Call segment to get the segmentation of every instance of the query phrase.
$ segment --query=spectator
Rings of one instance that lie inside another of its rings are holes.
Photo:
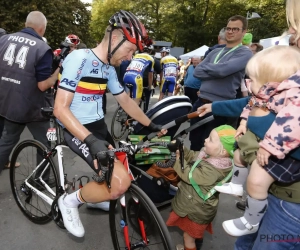
[[[242,16],[234,16],[228,19],[227,27],[225,27],[227,44],[226,47],[215,49],[195,68],[194,76],[201,79],[200,96],[193,106],[193,111],[196,111],[198,107],[199,107],[206,103],[210,103],[214,101],[222,100],[235,99],[237,91],[245,75],[245,67],[252,54],[248,47],[242,46],[242,40],[247,29],[247,19]],[[204,141],[208,136],[212,129],[223,124],[227,124],[235,127],[238,119],[219,116],[215,116],[214,121],[207,123],[199,128],[190,132],[191,150],[198,151],[203,147]],[[191,119],[191,126],[199,120],[197,119]]]
[[[250,46],[250,50],[252,51],[253,55],[254,55],[259,52],[263,50],[263,46],[261,44],[257,43],[252,43]]]
[[[253,35],[250,33],[246,33],[243,38],[242,43],[244,46],[250,47],[251,43],[252,45],[252,41]]]
[[[204,58],[204,60],[206,56],[212,51],[217,48],[222,48],[226,46],[226,39],[225,30],[226,29],[222,28],[219,33],[218,38],[218,44],[214,45],[214,46],[209,48],[205,53]]]
[[[25,24],[25,28],[18,32],[0,37],[0,57],[7,59],[0,66],[0,75],[2,76],[0,80],[0,115],[5,118],[3,134],[0,140],[0,173],[8,162],[9,156],[13,148],[17,143],[26,125],[35,139],[40,141],[45,145],[49,145],[46,134],[50,122],[41,115],[41,108],[46,106],[45,99],[45,91],[52,87],[57,79],[59,68],[55,70],[54,74],[51,77],[51,70],[53,55],[51,48],[44,42],[42,38],[45,32],[47,23],[46,17],[40,11],[33,11],[28,14]],[[18,58],[19,53],[22,57]]]
[[[184,80],[185,83],[184,88],[185,95],[188,96],[192,104],[193,105],[196,101],[198,98],[198,97],[197,93],[200,88],[201,84],[201,80],[198,78],[194,77],[194,75],[193,74],[196,67],[201,61],[199,56],[193,56],[192,59],[192,65],[189,66],[186,73]]]
[[[300,206],[300,182],[297,181],[293,183],[283,185],[277,182],[273,183],[269,189],[268,202],[268,208],[257,233],[239,237],[235,244],[235,250],[272,250],[299,249],[299,224],[300,218],[299,214]],[[248,102],[247,98],[238,100],[217,102],[213,104],[211,110],[211,104],[202,106],[198,111],[202,113],[201,116],[211,111],[216,114],[228,114],[232,112],[239,114],[242,112],[244,105]],[[300,36],[300,2],[297,0],[287,0],[286,5],[287,19],[290,26],[289,32],[297,38],[295,43],[298,48],[300,47],[300,41],[298,37]],[[269,160],[269,164],[277,164],[282,166],[288,164],[290,167],[299,168],[300,164],[300,160],[292,160],[288,157],[274,162]],[[203,114],[201,110],[206,110]]]
[[[207,231],[211,234],[213,233],[212,226],[212,222],[217,212],[219,198],[218,193],[215,193],[214,187],[226,177],[230,172],[232,168],[232,162],[231,158],[233,154],[233,150],[235,141],[234,136],[236,131],[231,126],[223,125],[211,131],[210,137],[206,139],[205,146],[200,152],[196,152],[184,148],[184,171],[181,170],[181,166],[179,158],[179,151],[176,152],[176,160],[174,168],[181,180],[178,185],[178,190],[172,202],[172,211],[167,222],[167,226],[176,226],[183,230],[184,246],[178,244],[176,250],[200,250],[203,240],[204,232]]]

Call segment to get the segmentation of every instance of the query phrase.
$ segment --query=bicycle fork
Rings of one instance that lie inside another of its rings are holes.
[[[146,247],[144,246],[148,245],[148,241],[145,228],[144,221],[138,217],[138,221],[140,232],[142,238],[141,241],[133,244],[131,244],[130,239],[128,225],[128,220],[126,210],[126,203],[125,194],[123,194],[120,199],[121,209],[121,226],[123,229],[124,238],[126,247],[126,249],[131,250],[136,249],[142,247]],[[133,197],[132,197],[135,203],[135,205],[139,206],[139,201],[137,198]]]

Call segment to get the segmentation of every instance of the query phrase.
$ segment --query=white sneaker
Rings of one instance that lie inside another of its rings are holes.
[[[91,208],[100,209],[104,211],[109,211],[110,202],[108,201],[103,201],[105,202],[95,203],[86,203],[87,207],[87,208]]]
[[[60,210],[62,215],[65,228],[72,234],[77,237],[83,237],[85,233],[85,231],[80,219],[78,209],[78,207],[73,208],[71,207],[66,206],[66,205],[64,202],[65,195],[62,195],[58,200],[58,206]]]
[[[232,220],[228,220],[223,222],[222,224],[223,228],[229,235],[237,237],[249,234],[252,234],[257,232],[259,227],[259,223],[255,225],[251,225],[244,217],[242,217],[240,218],[245,227],[246,228],[242,230],[236,227]]]
[[[226,183],[220,186],[216,186],[214,187],[218,192],[228,194],[239,196],[243,196],[243,186],[239,184],[235,184],[231,182],[227,183]]]

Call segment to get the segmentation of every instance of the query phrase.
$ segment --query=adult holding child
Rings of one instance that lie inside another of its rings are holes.
[[[300,244],[298,236],[299,232],[300,220],[299,212],[300,206],[300,182],[297,180],[291,183],[283,183],[276,181],[270,187],[268,197],[268,208],[261,223],[257,233],[250,234],[239,237],[235,245],[236,250],[262,249],[262,250],[300,249]],[[208,112],[212,112],[217,114],[221,111],[229,115],[235,113],[241,114],[243,108],[247,103],[248,99],[247,98],[239,100],[217,102],[212,104],[203,106],[198,109],[202,116]],[[286,7],[287,18],[289,25],[289,32],[295,36],[297,47],[300,47],[300,2],[296,0],[287,0]],[[294,155],[287,153],[284,158],[280,157],[267,157],[267,164],[264,163],[265,159],[258,154],[258,161],[264,168],[272,165],[286,169],[291,168],[296,169],[300,169],[300,160]],[[299,78],[299,71],[291,79],[298,84]],[[298,103],[295,99],[294,104],[295,108],[298,107]],[[299,127],[298,123],[294,128]],[[285,141],[282,145],[287,145]],[[296,90],[295,94],[299,93]]]

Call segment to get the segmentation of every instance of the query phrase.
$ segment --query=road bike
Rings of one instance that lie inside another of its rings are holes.
[[[11,188],[16,202],[23,214],[31,221],[37,224],[44,224],[53,220],[60,228],[64,228],[64,224],[58,206],[58,198],[65,193],[74,188],[76,180],[68,181],[63,164],[63,149],[68,147],[64,144],[60,126],[55,120],[52,113],[52,108],[48,108],[43,111],[52,117],[53,122],[53,126],[48,130],[47,135],[48,139],[55,142],[55,145],[50,149],[38,141],[30,139],[20,142],[14,149],[11,160],[10,177]],[[170,235],[164,221],[156,207],[146,194],[137,186],[135,181],[136,177],[131,172],[127,156],[132,156],[142,149],[152,146],[168,146],[165,142],[145,143],[138,145],[132,145],[123,141],[120,148],[99,153],[98,155],[107,154],[109,160],[105,177],[107,186],[110,187],[110,182],[113,170],[114,153],[127,169],[129,175],[132,181],[128,190],[119,198],[110,202],[109,217],[110,231],[114,249],[126,249],[130,250],[137,249],[174,249]],[[23,163],[17,168],[14,167],[17,161]],[[54,157],[57,157],[58,171],[56,167]]]

